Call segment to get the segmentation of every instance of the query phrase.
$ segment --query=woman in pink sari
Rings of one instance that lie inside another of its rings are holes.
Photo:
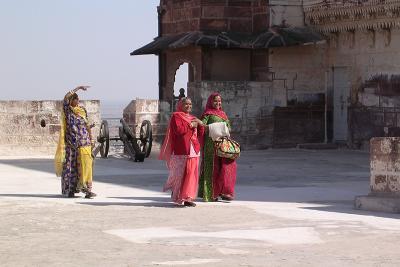
[[[192,104],[190,98],[183,98],[178,102],[177,111],[172,114],[169,124],[164,142],[160,152],[160,159],[166,161],[169,172],[169,177],[164,187],[164,191],[171,190],[172,192],[171,198],[176,204],[192,207],[196,206],[194,202],[197,195],[199,175],[198,177],[200,150],[199,136],[204,135],[204,128],[202,122],[198,119],[190,114],[192,108]]]

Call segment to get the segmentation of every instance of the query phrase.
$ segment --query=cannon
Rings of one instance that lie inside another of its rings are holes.
[[[144,120],[140,127],[139,137],[136,136],[126,122],[122,118],[120,121],[121,125],[119,128],[119,137],[109,137],[109,129],[107,120],[103,120],[100,127],[100,131],[97,140],[99,144],[93,151],[93,156],[95,157],[99,151],[102,158],[107,158],[109,153],[110,143],[111,140],[123,142],[124,150],[130,157],[130,158],[136,162],[143,162],[145,158],[149,157],[151,151],[153,138],[152,135],[152,126],[149,120]]]

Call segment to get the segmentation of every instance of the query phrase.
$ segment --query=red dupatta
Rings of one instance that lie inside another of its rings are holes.
[[[216,92],[213,92],[208,98],[205,110],[202,115],[202,120],[205,116],[210,115],[214,115],[219,117],[223,119],[224,120],[228,120],[228,118],[226,114],[222,109],[216,109],[213,107],[213,103],[214,99],[216,96],[220,96],[222,100],[222,98],[220,94]]]
[[[159,158],[161,160],[166,160],[168,167],[172,153],[172,149],[174,146],[173,141],[174,143],[173,133],[171,129],[171,119],[170,119],[163,144],[161,148]],[[191,124],[192,120],[196,118],[193,115],[183,112],[183,103],[182,99],[178,101],[177,107],[177,111],[173,113],[171,117],[176,116],[189,124]]]

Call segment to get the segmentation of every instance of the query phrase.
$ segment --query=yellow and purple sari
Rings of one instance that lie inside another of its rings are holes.
[[[56,175],[61,177],[61,182],[62,194],[67,196],[71,195],[80,190],[85,191],[90,191],[92,186],[92,170],[91,141],[86,109],[79,107],[74,107],[70,106],[70,93],[68,93],[64,99],[61,117],[61,123],[60,136],[55,159],[55,167]]]

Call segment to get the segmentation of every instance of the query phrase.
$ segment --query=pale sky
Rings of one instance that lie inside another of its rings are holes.
[[[92,85],[89,91],[80,94],[80,99],[99,99],[105,101],[125,101],[137,98],[158,99],[158,76],[157,57],[153,55],[143,56],[130,56],[129,53],[153,40],[157,35],[157,6],[160,0],[0,0],[0,100],[28,100],[61,99],[67,91],[78,85]]]

